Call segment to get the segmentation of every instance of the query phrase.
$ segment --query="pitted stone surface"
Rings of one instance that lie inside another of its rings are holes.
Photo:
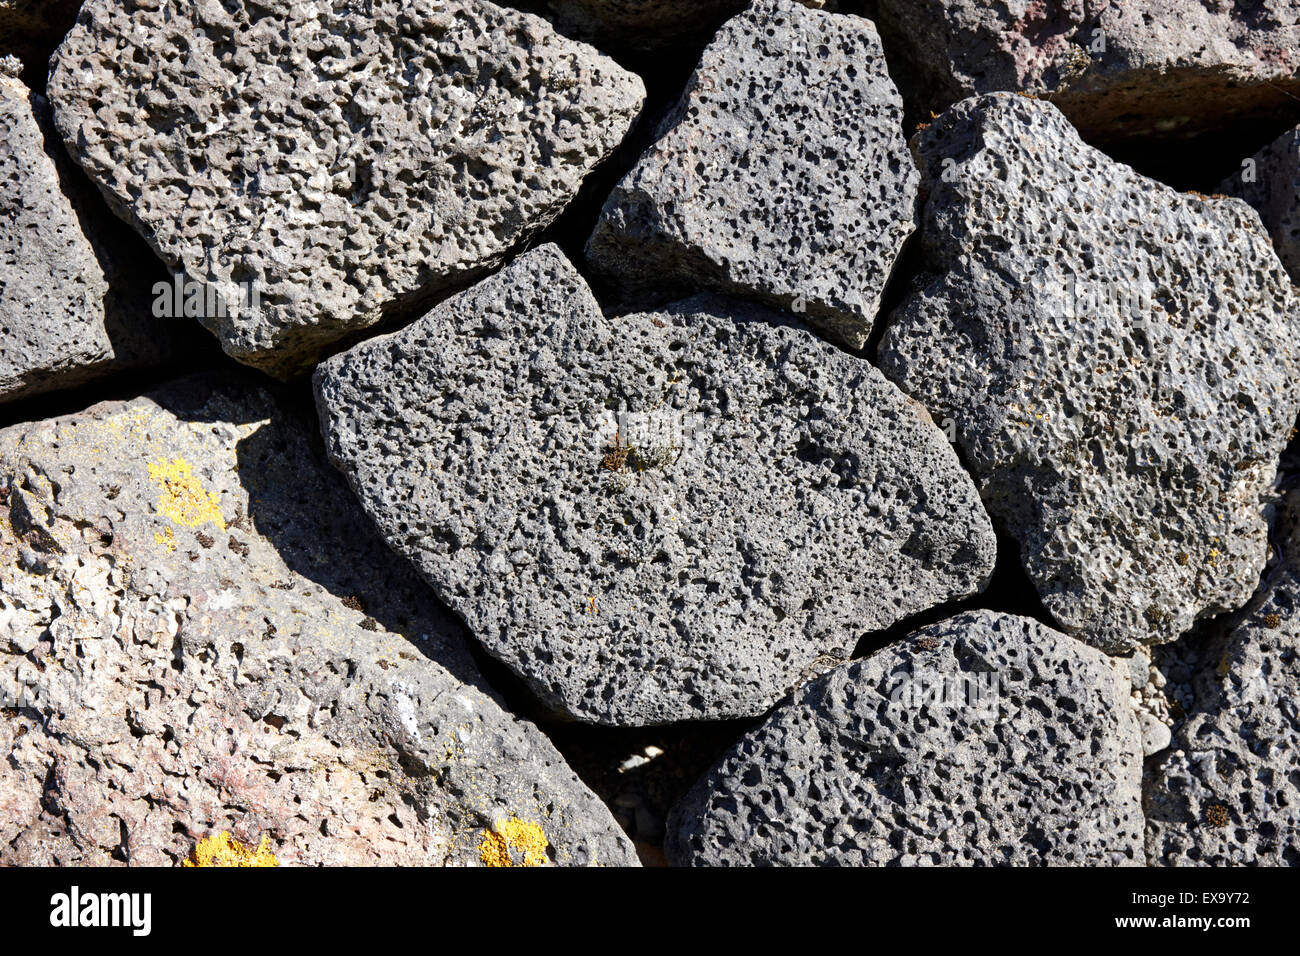
[[[747,12],[728,21],[708,47],[676,110],[664,121],[659,139],[611,194],[587,249],[588,260],[630,300],[646,304],[708,288],[795,311],[850,347],[861,347],[870,333],[882,293],[904,241],[913,231],[918,176],[902,132],[902,106],[870,20],[808,9],[788,0],[758,0]]]
[[[1101,653],[1030,619],[979,611],[929,626],[861,661],[837,668],[808,685],[737,743],[678,806],[669,822],[669,859],[680,865],[1142,865],[1141,736],[1130,704],[1127,676]]]
[[[49,127],[48,104],[0,68],[0,401],[24,398],[52,389],[79,385],[96,376],[161,358],[166,352],[166,337],[148,315],[145,301],[123,298],[119,282],[130,282],[118,273],[106,235],[82,221],[92,213],[90,198],[65,189],[58,164],[67,160],[51,151],[44,137]],[[103,269],[105,263],[113,274],[113,284]]]
[[[0,75],[0,400],[28,396],[61,375],[75,378],[111,360],[112,347],[103,324],[103,301],[109,287],[91,245],[78,224],[75,210],[61,189],[55,161],[45,152],[42,132],[32,107],[40,105],[17,79]]]
[[[1215,131],[1246,120],[1268,121],[1274,114],[1294,108],[1300,92],[1300,0],[1191,0],[1172,4],[1167,0],[932,0],[872,0],[882,31],[902,55],[897,74],[906,85],[919,84],[914,94],[934,111],[973,94],[1016,90],[1050,98],[1088,140],[1180,138]]]
[[[870,365],[829,345],[788,319],[756,307],[697,297],[658,313],[605,318],[580,277],[554,246],[545,245],[401,331],[363,344],[320,365],[315,384],[329,452],[394,550],[410,558],[485,646],[527,680],[545,701],[586,722],[632,725],[761,713],[798,681],[848,655],[860,637],[923,609],[982,590],[991,573],[997,544],[971,482],[939,429]]]
[[[1195,696],[1188,718],[1177,729],[1167,756],[1150,770],[1145,790],[1148,859],[1152,865],[1300,865],[1300,493],[1292,490],[1285,504],[1279,544],[1283,559],[1266,576],[1263,589],[1232,629],[1210,641],[1202,655],[1202,668],[1191,683]]]
[[[217,289],[229,314],[204,318],[231,356],[284,376],[303,369],[336,339],[498,265],[512,247],[556,218],[589,171],[619,143],[638,113],[644,93],[640,80],[584,44],[561,37],[542,19],[477,0],[377,0],[361,9],[353,2],[171,0],[126,4],[118,0],[87,0],[82,17],[58,51],[48,83],[59,129],[70,149],[119,214],[133,222],[168,264]]]
[[[259,390],[198,379],[128,403],[105,403],[80,414],[0,431],[0,754],[0,865],[175,864],[206,834],[225,832],[252,847],[264,837],[282,864],[432,864],[525,861],[505,836],[524,830],[534,863],[635,863],[635,855],[605,807],[581,784],[538,729],[512,718],[481,689],[459,627],[436,605],[418,576],[384,546],[338,476],[310,446],[303,425]]]
[[[1294,281],[1300,284],[1300,126],[1283,135],[1250,158],[1250,164],[1220,184],[1218,191],[1242,198],[1258,211],[1264,224],[1271,234],[1276,251]]]
[[[1113,653],[1176,639],[1197,619],[1242,606],[1258,582],[1268,548],[1262,508],[1300,405],[1296,334],[1300,306],[1256,214],[1242,202],[1179,194],[1084,145],[1054,106],[1023,97],[998,93],[961,102],[915,140],[924,159],[923,276],[886,331],[879,355],[884,372],[940,420],[951,420],[989,511],[1020,543],[1022,563],[1061,628]]]

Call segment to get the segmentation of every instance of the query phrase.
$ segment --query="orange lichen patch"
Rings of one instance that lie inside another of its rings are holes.
[[[491,830],[484,830],[479,847],[480,860],[488,867],[509,867],[517,865],[528,867],[538,867],[546,864],[549,843],[542,828],[536,823],[512,817],[496,822]],[[519,853],[521,862],[516,863],[512,851]]]
[[[158,505],[159,513],[180,525],[188,527],[197,527],[210,522],[225,531],[226,525],[221,513],[219,495],[207,491],[193,472],[189,463],[180,457],[148,464],[150,480],[161,487]]]
[[[224,831],[204,838],[196,845],[189,858],[184,861],[183,866],[188,867],[274,867],[279,866],[279,861],[270,849],[268,838],[264,836],[255,850],[231,838],[229,833]]]

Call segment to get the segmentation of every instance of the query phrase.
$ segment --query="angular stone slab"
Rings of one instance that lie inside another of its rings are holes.
[[[849,655],[860,637],[926,608],[982,590],[993,568],[996,543],[973,486],[941,431],[868,363],[839,351],[775,312],[700,297],[658,313],[605,318],[578,273],[554,246],[544,246],[442,305],[406,330],[365,343],[320,365],[314,381],[329,452],[394,550],[409,557],[489,651],[526,679],[544,701],[585,722],[630,725],[759,714],[802,679]]]
[[[1142,141],[1175,140],[1246,124],[1271,122],[1277,114],[1295,111],[1300,93],[1300,0],[1271,0],[1267,3],[1171,3],[1167,0],[1109,0],[989,3],[984,0],[874,0],[875,13],[898,58],[897,73],[909,96],[937,111],[972,94],[1017,90],[1052,100],[1089,141]]]
[[[1300,865],[1300,493],[1289,493],[1278,537],[1282,560],[1236,626],[1211,641],[1203,656],[1204,668],[1195,681],[1195,704],[1177,731],[1168,753],[1149,773],[1145,791],[1148,858],[1152,865],[1189,866]]]
[[[1269,230],[1279,257],[1295,282],[1300,283],[1300,127],[1287,132],[1243,163],[1243,169],[1220,184],[1217,191],[1242,198],[1258,211],[1265,226]]]
[[[1141,735],[1130,704],[1128,676],[1099,652],[1032,620],[979,610],[927,627],[865,659],[836,669],[811,683],[733,747],[673,812],[669,825],[669,860],[680,865],[1143,865],[1141,794]]]
[[[216,0],[169,0],[128,6],[117,0],[87,0],[83,15],[56,55],[49,86],[58,126],[70,149],[121,216],[133,222],[168,264],[215,288],[225,306],[203,317],[230,355],[281,376],[302,370],[339,338],[497,266],[512,247],[556,218],[591,169],[617,145],[638,114],[645,91],[640,80],[591,48],[559,36],[541,19],[478,0],[380,0],[361,9],[343,0],[306,4],[280,0],[230,11]]]
[[[104,403],[82,413],[0,432],[0,688],[0,865],[175,865],[206,837],[265,847],[283,864],[635,863],[634,851],[609,814],[538,730],[511,717],[481,689],[459,627],[432,599],[422,581],[382,544],[339,477],[310,446],[304,424],[257,389],[228,384],[200,378],[127,403]]]
[[[124,291],[130,280],[120,272],[109,233],[96,229],[92,219],[97,210],[95,197],[84,195],[61,179],[60,165],[71,166],[44,137],[49,128],[48,104],[0,67],[0,402],[26,398],[43,392],[79,385],[104,374],[160,360],[168,354],[168,337],[147,311],[147,301]]]
[[[852,348],[862,347],[870,333],[882,293],[904,241],[913,231],[918,176],[902,132],[902,102],[888,73],[876,28],[866,19],[811,10],[789,0],[758,0],[748,11],[727,22],[708,47],[677,108],[664,123],[658,140],[611,194],[586,250],[591,265],[633,301],[654,302],[708,288],[793,310]]]
[[[1022,563],[1061,628],[1112,653],[1174,640],[1199,618],[1240,607],[1253,591],[1268,552],[1262,506],[1300,406],[1299,303],[1255,212],[1239,201],[1178,193],[1085,146],[1060,112],[1048,103],[1006,93],[963,100],[915,140],[924,159],[923,276],[885,334],[880,353],[881,369],[940,420],[950,420],[990,512],[1020,544]]]

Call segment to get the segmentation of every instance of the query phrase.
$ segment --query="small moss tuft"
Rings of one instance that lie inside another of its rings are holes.
[[[1222,828],[1228,826],[1230,819],[1228,808],[1222,804],[1212,804],[1205,809],[1205,820],[1208,825],[1217,828]]]

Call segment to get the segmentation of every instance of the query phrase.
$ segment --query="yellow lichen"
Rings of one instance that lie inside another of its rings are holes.
[[[253,849],[232,838],[229,833],[224,831],[204,838],[196,845],[189,858],[184,861],[183,866],[189,867],[279,867],[279,861],[271,850],[268,838],[263,836],[258,846]]]
[[[161,487],[158,505],[159,513],[178,524],[188,527],[198,527],[209,522],[224,530],[226,526],[221,512],[219,495],[206,490],[199,479],[195,476],[189,463],[181,457],[148,464],[150,480]]]
[[[491,867],[508,867],[518,865],[529,867],[538,867],[546,864],[549,843],[542,828],[536,823],[511,817],[496,822],[491,830],[484,830],[479,847],[479,856],[484,865]],[[515,863],[511,850],[520,854],[520,863]]]
[[[172,529],[169,525],[163,532],[156,532],[154,536],[156,543],[164,547],[170,552],[176,551],[176,544]]]

